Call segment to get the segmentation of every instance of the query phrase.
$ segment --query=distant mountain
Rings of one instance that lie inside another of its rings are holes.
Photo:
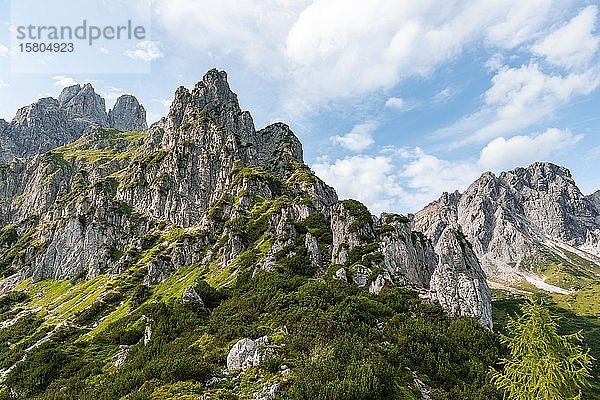
[[[89,83],[82,86],[74,85],[63,89],[58,99],[50,98],[44,98],[31,105],[23,107],[17,111],[15,118],[9,123],[0,119],[0,161],[7,161],[17,157],[23,158],[44,152],[68,143],[97,128],[113,128],[121,130],[142,130],[147,128],[145,109],[140,105],[135,97],[128,95],[121,96],[117,101],[114,108],[107,114],[105,106],[105,100],[95,92],[93,86]]]
[[[590,196],[583,195],[574,181],[568,169],[547,162],[537,162],[526,168],[518,168],[509,172],[503,172],[497,176],[489,172],[484,174],[463,193],[444,193],[440,199],[430,204],[415,215],[416,228],[422,230],[436,243],[442,230],[450,226],[462,231],[471,244],[489,278],[493,280],[512,281],[524,279],[545,290],[565,292],[577,285],[577,273],[592,279],[597,278],[600,261],[600,230],[599,191]],[[578,273],[568,272],[574,268]]]

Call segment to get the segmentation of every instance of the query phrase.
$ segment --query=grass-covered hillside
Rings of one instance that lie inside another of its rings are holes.
[[[116,278],[105,276],[86,282],[53,282],[25,283],[0,300],[0,319],[12,322],[0,330],[0,340],[4,349],[0,361],[1,370],[16,364],[6,375],[0,398],[41,399],[198,399],[202,393],[205,399],[251,399],[269,385],[280,384],[279,399],[421,399],[417,378],[434,399],[501,399],[489,381],[488,372],[503,353],[497,335],[484,329],[469,318],[448,318],[438,306],[425,305],[411,292],[389,288],[376,295],[340,280],[310,278],[297,272],[297,265],[275,272],[262,272],[252,277],[249,273],[241,274],[230,287],[216,290],[199,277],[195,284],[196,291],[203,298],[205,307],[183,302],[176,296],[170,297],[168,284],[148,289],[132,274]],[[225,360],[230,347],[240,338],[255,338],[268,335],[272,351],[260,366],[227,374]],[[152,326],[151,339],[144,345],[145,326]]]

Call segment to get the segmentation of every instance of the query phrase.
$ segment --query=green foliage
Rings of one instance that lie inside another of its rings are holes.
[[[150,289],[145,285],[144,284],[140,284],[135,288],[131,297],[132,307],[132,308],[136,308],[146,301],[149,297],[150,297],[151,293]]]
[[[382,355],[375,346],[371,346],[359,337],[345,336],[331,342],[327,345],[315,347],[297,369],[295,376],[287,392],[288,398],[293,399],[337,400],[350,399],[382,399],[393,398],[397,392],[395,370],[391,363]]]
[[[16,230],[14,226],[10,225],[7,226],[0,230],[0,247],[10,246],[17,242],[18,238],[18,235]]]
[[[531,400],[535,399],[548,400],[581,400],[581,389],[588,385],[589,372],[592,361],[589,350],[585,350],[575,343],[582,341],[582,336],[580,332],[568,335],[559,335],[557,322],[539,300],[525,302],[521,307],[521,315],[507,323],[507,335],[502,335],[502,340],[510,350],[510,356],[501,360],[502,370],[493,374],[493,382],[506,393],[507,398],[513,400]]]
[[[386,214],[384,219],[384,223],[386,224],[390,224],[393,222],[405,223],[409,223],[410,222],[409,218],[403,215],[397,214]]]
[[[361,263],[368,266],[372,262],[377,262],[382,260],[383,256],[381,253],[377,252],[379,248],[379,243],[373,242],[368,244],[356,246],[351,249],[348,253],[347,265],[353,265],[357,263]]]
[[[356,200],[350,199],[346,200],[342,200],[341,202],[344,207],[348,212],[355,220],[350,224],[349,229],[350,232],[355,232],[365,225],[373,223],[372,217],[368,209],[363,204]]]
[[[22,303],[29,299],[29,297],[26,293],[19,291],[12,291],[0,297],[0,315],[1,315],[11,310],[11,308],[20,303]]]
[[[309,215],[303,222],[303,224],[310,233],[316,238],[318,243],[322,243],[326,245],[332,245],[333,239],[330,227],[325,218],[323,214],[315,212]]]
[[[216,307],[226,298],[226,294],[222,290],[218,290],[212,287],[204,280],[198,280],[195,285],[194,288],[196,292],[204,302],[205,307],[212,309]]]
[[[161,149],[149,153],[144,156],[139,160],[140,166],[142,169],[155,167],[161,163],[169,154],[169,150]]]

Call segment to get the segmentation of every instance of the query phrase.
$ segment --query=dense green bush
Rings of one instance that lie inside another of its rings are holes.
[[[287,365],[293,370],[281,387],[281,399],[376,399],[419,398],[413,383],[413,372],[432,389],[433,399],[501,399],[489,382],[488,372],[503,353],[497,335],[482,328],[472,319],[446,317],[440,307],[422,304],[414,292],[388,287],[377,296],[344,281],[328,279],[316,279],[285,268],[279,272],[259,272],[253,276],[249,271],[241,271],[235,283],[226,290],[216,290],[200,279],[194,287],[206,303],[205,309],[178,300],[167,303],[154,300],[142,286],[131,290],[130,297],[136,297],[142,303],[126,316],[118,319],[90,340],[76,340],[85,332],[78,328],[61,329],[45,344],[32,350],[26,359],[7,376],[7,383],[19,393],[19,398],[68,399],[149,399],[158,387],[189,381],[202,387],[210,376],[219,376],[224,367],[227,353],[233,342],[244,337],[270,336],[275,351],[262,365],[263,373],[276,374],[282,365]],[[26,343],[40,339],[50,327],[43,329],[33,316],[28,321],[0,331],[0,338],[6,342],[27,337]],[[106,298],[78,316],[81,321],[99,317],[122,297],[114,295]],[[117,369],[113,364],[120,345],[129,346],[124,364]],[[227,381],[219,392],[223,398],[232,398],[232,381]],[[5,365],[10,365],[22,354],[16,349],[7,353]],[[151,339],[145,347],[142,340],[147,324],[152,327]]]

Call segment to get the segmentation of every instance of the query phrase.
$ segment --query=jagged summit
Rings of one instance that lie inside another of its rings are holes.
[[[43,98],[32,104],[20,108],[10,123],[0,123],[0,162],[10,160],[16,157],[27,157],[42,153],[75,140],[85,134],[99,128],[113,128],[123,130],[132,130],[145,129],[146,125],[144,109],[133,96],[121,98],[113,112],[111,121],[106,110],[104,99],[96,93],[90,82],[83,85],[75,85],[64,88],[57,99],[51,97]]]
[[[224,71],[219,71],[216,69],[211,69],[204,75],[202,80],[194,86],[195,97],[204,97],[207,104],[212,102],[217,103],[233,104],[238,102],[237,96],[231,89],[227,80],[227,73]]]
[[[438,201],[432,203],[416,214],[416,226],[428,234],[435,242],[444,228],[448,226],[462,230],[470,242],[489,276],[504,279],[514,279],[527,270],[543,265],[549,257],[564,261],[566,252],[583,251],[587,254],[582,257],[593,259],[600,255],[600,215],[593,196],[584,196],[574,181],[570,172],[567,168],[546,162],[537,162],[525,168],[519,168],[498,174],[485,173],[458,196],[443,195]],[[571,264],[575,258],[567,256],[566,262]],[[572,249],[560,251],[556,246]]]

